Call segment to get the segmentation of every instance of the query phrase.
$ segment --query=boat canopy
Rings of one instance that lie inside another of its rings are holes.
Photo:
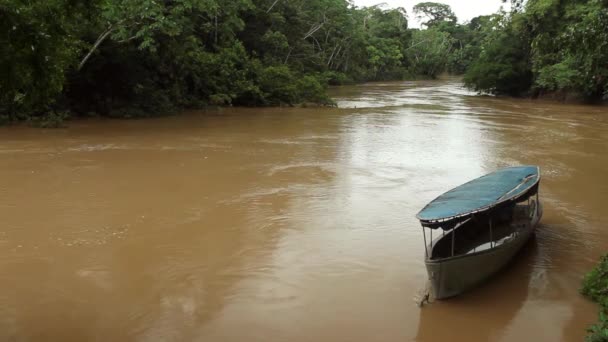
[[[533,194],[537,191],[540,178],[539,168],[535,166],[518,166],[501,169],[459,186],[441,195],[425,206],[416,216],[425,227],[449,229],[458,222],[469,217],[474,214],[487,211],[509,201]]]

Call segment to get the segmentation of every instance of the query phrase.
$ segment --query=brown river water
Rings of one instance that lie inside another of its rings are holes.
[[[478,96],[463,89],[456,80],[366,84],[331,89],[340,108],[232,108],[186,113],[180,116],[133,121],[95,119],[72,121],[66,129],[46,130],[18,126],[0,128],[0,341],[582,341],[586,327],[597,319],[597,307],[577,293],[582,277],[608,249],[608,112],[607,108]],[[429,201],[447,189],[500,167],[521,164],[539,164],[542,170],[541,195],[546,210],[536,235],[505,271],[480,288],[453,299],[419,307],[415,305],[426,282],[423,239],[415,214]]]

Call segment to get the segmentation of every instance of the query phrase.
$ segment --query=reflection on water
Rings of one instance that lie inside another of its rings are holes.
[[[604,205],[608,199],[607,115],[604,108],[477,96],[463,89],[456,80],[366,84],[332,89],[340,108],[288,108],[252,109],[236,108],[142,121],[85,120],[71,123],[68,129],[44,130],[22,127],[0,128],[0,286],[0,340],[229,341],[337,341],[454,340],[538,341],[581,340],[587,325],[595,320],[596,308],[577,293],[581,277],[608,246]],[[499,167],[518,164],[539,164],[542,170],[541,195],[546,210],[535,240],[506,272],[484,286],[461,297],[419,308],[413,302],[426,280],[422,234],[415,215],[428,201],[454,186]]]
[[[449,300],[435,302],[431,305],[427,305],[420,310],[420,319],[416,341],[442,341],[451,340],[474,341],[484,341],[499,340],[510,323],[522,308],[528,296],[530,279],[533,263],[537,252],[536,239],[532,238],[513,261],[504,271],[493,278],[491,282],[475,290]],[[508,301],[499,301],[505,297],[509,297]],[[498,301],[501,305],[497,306]]]

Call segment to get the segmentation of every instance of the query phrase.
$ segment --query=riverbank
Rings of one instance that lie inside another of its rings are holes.
[[[73,119],[83,118],[102,117],[117,119],[143,119],[177,115],[182,112],[201,111],[211,111],[223,108],[249,108],[253,109],[270,108],[326,108],[337,107],[337,103],[332,99],[330,90],[334,88],[379,83],[393,82],[426,81],[442,79],[446,80],[460,79],[461,76],[447,75],[441,75],[437,78],[421,75],[410,74],[404,69],[401,73],[385,75],[381,78],[368,80],[364,79],[357,80],[346,78],[345,74],[332,73],[332,77],[315,75],[304,75],[304,81],[291,85],[289,89],[282,88],[283,93],[275,91],[271,93],[273,97],[284,99],[277,102],[232,103],[223,97],[218,98],[213,96],[193,102],[187,105],[174,101],[170,101],[166,98],[159,103],[157,98],[151,97],[146,100],[134,100],[129,103],[124,103],[115,108],[107,103],[103,106],[93,105],[86,107],[80,106],[65,100],[55,108],[36,113],[13,115],[0,112],[0,126],[5,126],[23,123],[34,127],[45,128],[60,128],[65,127],[67,122]]]
[[[599,321],[588,329],[589,334],[586,339],[588,341],[608,341],[608,254],[603,256],[598,265],[585,276],[581,293],[599,304]]]

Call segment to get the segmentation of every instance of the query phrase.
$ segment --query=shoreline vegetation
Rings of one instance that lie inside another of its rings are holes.
[[[587,342],[595,342],[608,341],[608,254],[601,258],[598,265],[586,275],[583,281],[583,285],[580,291],[581,293],[595,302],[599,304],[599,309],[598,322],[591,326],[588,330]]]
[[[448,4],[421,1],[408,14],[404,8],[389,8],[384,5],[357,7],[347,0],[92,0],[53,0],[43,1],[7,0],[0,3],[0,124],[24,121],[47,127],[59,126],[68,117],[102,116],[124,118],[148,117],[209,106],[289,106],[301,104],[334,105],[326,91],[328,86],[373,81],[433,78],[442,73],[462,75],[466,86],[481,93],[535,98],[549,96],[565,99],[573,96],[592,103],[608,99],[608,11],[608,3],[600,0],[511,0],[509,10],[477,17],[460,24]],[[421,28],[409,28],[408,21],[413,16],[421,22]]]
[[[0,124],[27,120],[51,128],[71,116],[97,116],[132,118],[155,116],[182,110],[213,106],[291,106],[301,104],[334,105],[326,92],[328,86],[369,81],[408,79],[419,77],[433,78],[445,69],[452,52],[460,49],[466,37],[457,37],[435,26],[440,25],[473,33],[466,24],[459,25],[449,6],[432,3],[416,7],[416,16],[427,18],[426,29],[408,29],[408,15],[404,9],[379,6],[358,8],[346,0],[103,0],[52,0],[46,1],[8,0],[0,3],[0,46],[4,49],[0,57]],[[461,60],[453,60],[451,68],[460,68]]]

